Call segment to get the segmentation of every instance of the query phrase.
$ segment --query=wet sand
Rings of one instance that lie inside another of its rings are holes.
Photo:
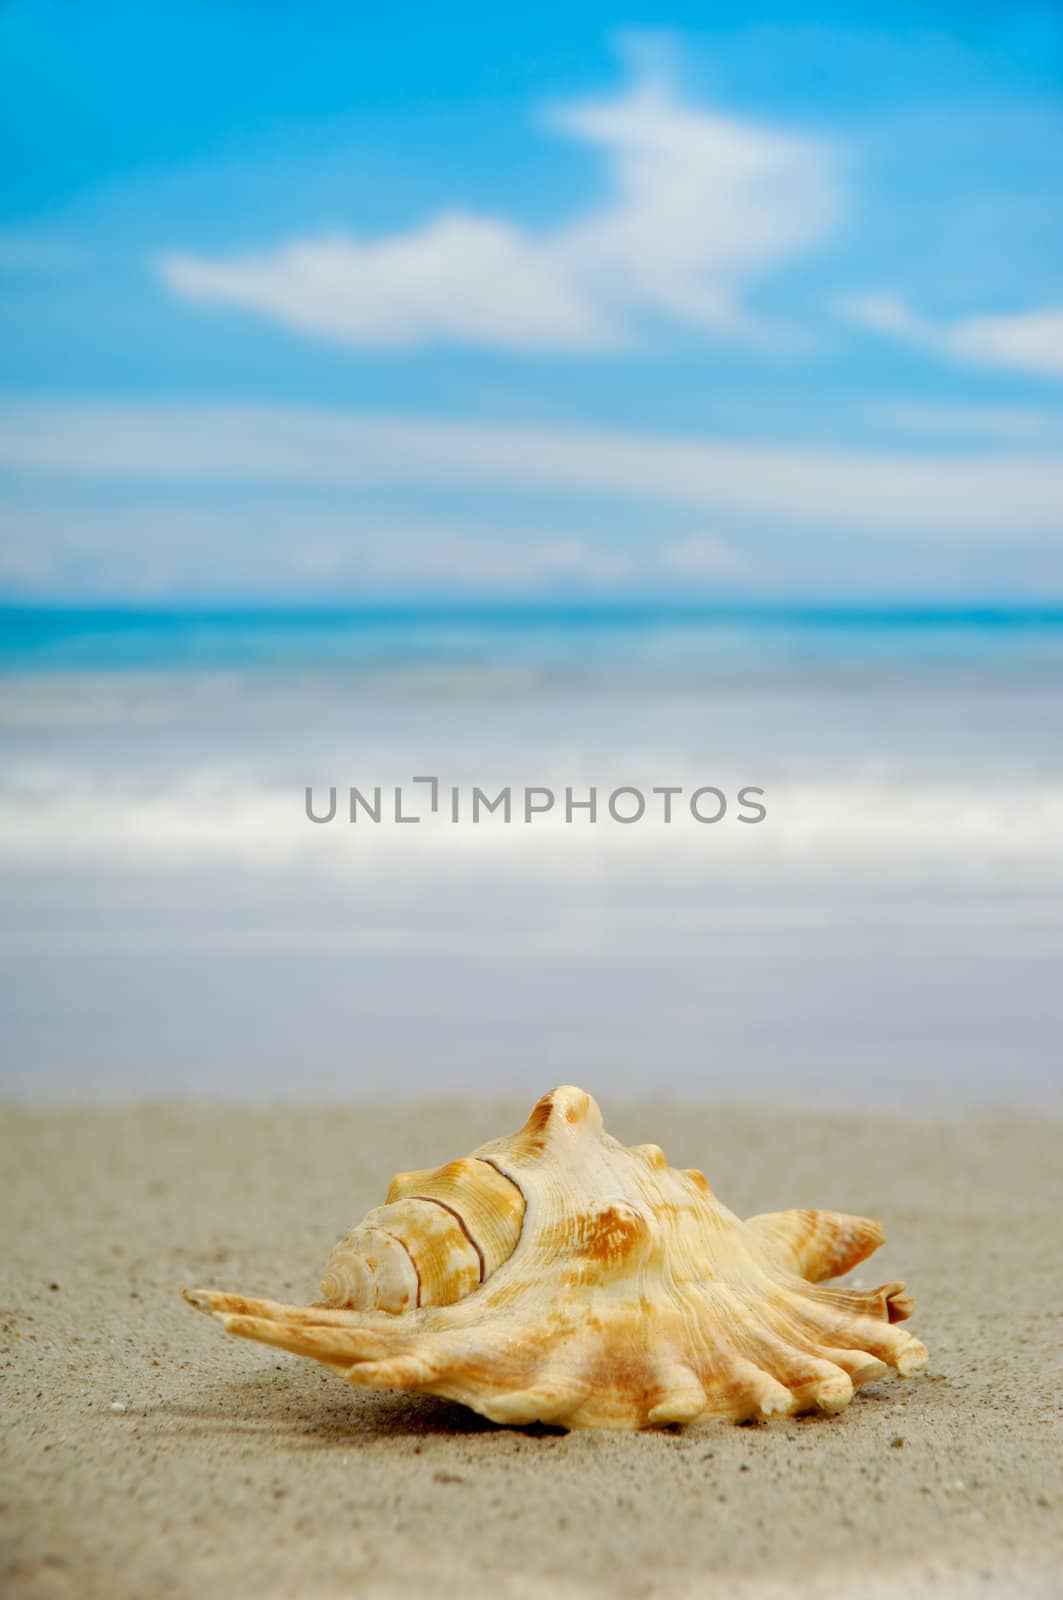
[[[889,1242],[855,1277],[868,1284],[903,1277],[919,1303],[911,1327],[932,1351],[925,1375],[868,1386],[841,1416],[624,1436],[499,1428],[448,1402],[355,1392],[328,1371],[225,1335],[180,1302],[181,1286],[208,1284],[290,1298],[313,1297],[315,1272],[336,1234],[381,1197],[393,1170],[434,1164],[520,1123],[528,1108],[442,1103],[397,1109],[223,1108],[203,1104],[4,1112],[0,1135],[5,1185],[0,1319],[4,1448],[0,1580],[11,1599],[35,1596],[443,1596],[571,1596],[1058,1595],[1063,1563],[1062,1308],[1060,1302],[1061,1122],[1009,1113],[920,1120],[870,1115],[788,1114],[772,1108],[605,1107],[608,1128],[624,1139],[661,1142],[674,1164],[702,1166],[727,1204],[744,1214],[792,1205],[829,1205],[882,1218]]]

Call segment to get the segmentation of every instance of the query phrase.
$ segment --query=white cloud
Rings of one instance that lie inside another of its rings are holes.
[[[926,329],[898,297],[884,293],[875,293],[862,296],[854,296],[842,300],[839,306],[840,313],[850,321],[876,332],[916,340],[925,338]]]
[[[1008,538],[1018,535],[1057,538],[1063,531],[1063,460],[1050,452],[941,453],[803,448],[539,425],[425,420],[307,410],[149,406],[110,407],[0,404],[0,464],[25,472],[164,481],[294,484],[320,489],[341,486],[462,486],[480,490],[562,494],[605,501],[681,507],[728,526],[768,523],[802,538],[811,530]]]
[[[166,256],[160,266],[169,286],[189,298],[229,303],[262,313],[303,331],[365,346],[404,346],[439,339],[524,350],[543,348],[597,350],[616,343],[617,333],[573,283],[554,267],[548,253],[514,228],[489,219],[451,212],[408,234],[364,244],[339,234],[292,242],[267,255],[214,262],[181,255]]]
[[[876,294],[845,300],[839,308],[848,319],[873,331],[936,351],[963,362],[1054,377],[1063,377],[1063,307],[1051,307],[1008,315],[974,317],[939,325],[918,317],[901,299],[887,294]]]
[[[678,576],[695,580],[710,578],[732,578],[749,572],[749,563],[735,550],[713,535],[701,534],[668,544],[663,551],[662,562],[668,571]]]
[[[607,594],[667,586],[678,577],[700,591],[749,576],[755,569],[738,551],[710,534],[670,539],[654,528],[618,537],[611,529],[592,535],[520,520],[481,524],[444,515],[429,522],[382,516],[349,506],[309,507],[303,497],[250,494],[232,501],[181,506],[151,492],[105,509],[23,498],[17,505],[0,503],[0,589],[26,596],[130,597],[145,601],[171,596],[331,599],[340,595],[449,594],[534,595],[556,591]]]
[[[560,587],[582,591],[613,590],[658,567],[652,546],[637,560],[608,542],[526,524],[492,529],[459,527],[443,519],[421,523],[369,516],[347,507],[309,508],[303,499],[252,496],[235,504],[176,506],[157,496],[103,509],[25,501],[15,506],[0,504],[0,587],[24,595],[128,596],[143,600],[176,595],[330,598],[342,594],[490,592],[520,595]]]
[[[749,280],[814,242],[828,228],[838,206],[837,184],[831,152],[819,142],[680,103],[660,84],[648,83],[617,100],[588,102],[554,109],[547,122],[563,135],[603,152],[612,190],[606,203],[562,226],[533,232],[512,221],[451,209],[405,233],[363,240],[340,232],[290,241],[264,253],[213,260],[175,251],[158,263],[167,284],[184,297],[248,308],[305,332],[357,345],[396,346],[443,340],[520,350],[602,350],[633,342],[641,313],[658,314],[727,334],[757,334],[756,324],[741,307],[741,294]]]
[[[1063,306],[1007,316],[973,318],[953,325],[948,334],[948,345],[959,355],[974,362],[1063,378]]]
[[[305,535],[292,539],[292,577],[350,584],[355,580],[364,589],[462,590],[525,592],[561,583],[593,588],[609,588],[625,582],[634,571],[631,560],[579,537],[551,537],[520,528],[514,537],[508,529],[492,536],[458,532],[443,526],[415,528],[327,529],[307,539]]]
[[[876,407],[872,414],[875,420],[889,428],[910,433],[939,435],[1010,442],[1020,441],[1063,441],[1063,416],[1027,408],[918,404],[909,403]]]

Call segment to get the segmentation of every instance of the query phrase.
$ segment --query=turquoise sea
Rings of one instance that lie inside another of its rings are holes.
[[[525,671],[588,677],[614,672],[666,676],[672,672],[725,673],[736,678],[760,678],[788,671],[946,671],[1063,670],[1063,607],[995,606],[893,608],[834,605],[720,607],[670,606],[476,606],[313,609],[0,609],[0,667],[7,670],[75,671],[357,668],[379,675],[440,670]]]

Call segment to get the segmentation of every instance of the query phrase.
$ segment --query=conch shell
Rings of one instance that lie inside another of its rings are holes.
[[[359,1387],[424,1391],[459,1401],[497,1423],[634,1429],[718,1416],[738,1420],[845,1408],[859,1385],[895,1369],[905,1377],[926,1364],[926,1347],[894,1324],[909,1317],[914,1305],[899,1282],[868,1290],[822,1287],[820,1281],[848,1271],[883,1242],[879,1223],[834,1212],[795,1210],[740,1219],[719,1203],[700,1171],[674,1171],[654,1144],[627,1148],[605,1133],[596,1101],[578,1088],[560,1087],[539,1101],[522,1129],[436,1171],[399,1175],[385,1203],[336,1246],[325,1272],[323,1305],[296,1307],[212,1291],[185,1291],[188,1302],[217,1317],[228,1331],[326,1362]]]

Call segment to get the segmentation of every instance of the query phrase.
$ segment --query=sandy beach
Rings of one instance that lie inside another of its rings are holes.
[[[180,1302],[181,1286],[209,1284],[294,1298],[313,1294],[314,1272],[337,1232],[381,1198],[392,1171],[450,1158],[521,1121],[527,1107],[442,1103],[384,1110],[167,1106],[5,1112],[1,1129],[4,1167],[2,1568],[9,1596],[406,1596],[981,1595],[1057,1595],[1063,1556],[1059,1269],[1060,1123],[1007,1113],[918,1121],[886,1116],[606,1105],[608,1126],[624,1140],[658,1140],[676,1165],[702,1165],[725,1201],[744,1214],[794,1204],[832,1205],[882,1218],[889,1242],[855,1277],[867,1283],[903,1276],[919,1302],[912,1326],[932,1351],[925,1375],[868,1386],[841,1417],[624,1435],[504,1430],[444,1401],[358,1393],[325,1370],[225,1336]]]

